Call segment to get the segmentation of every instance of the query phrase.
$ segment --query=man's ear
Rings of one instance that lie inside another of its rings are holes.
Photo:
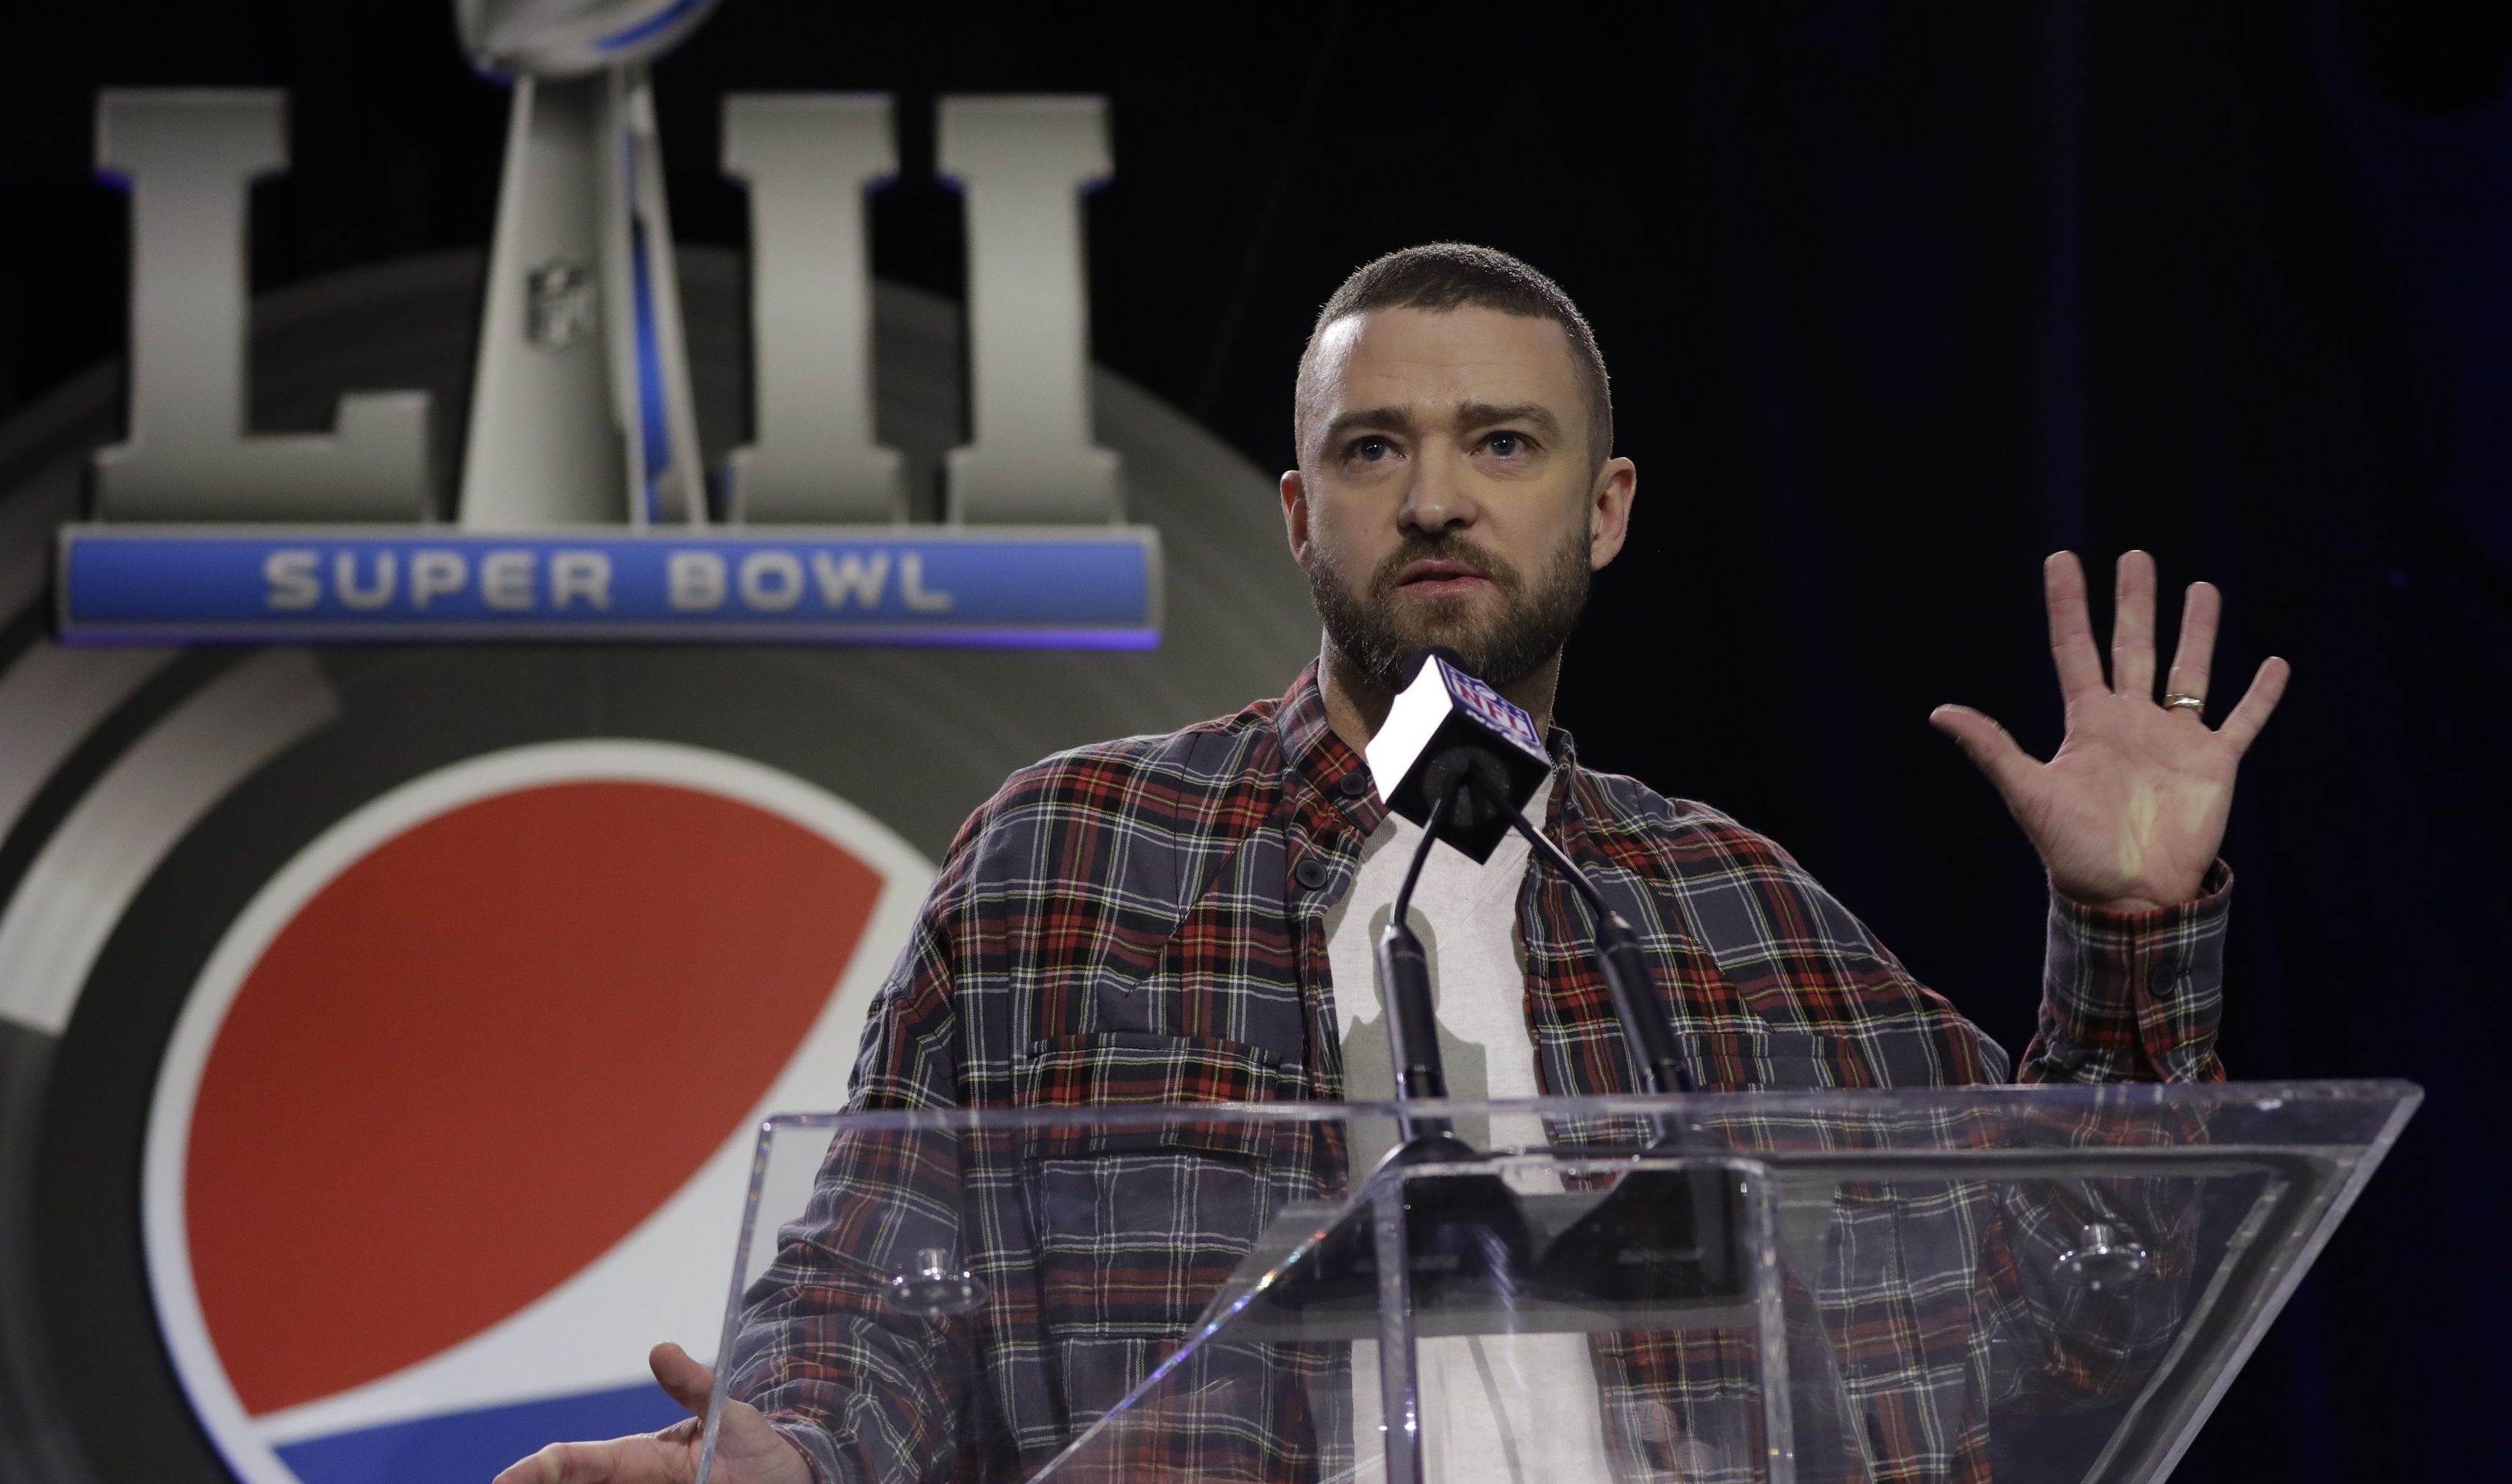
[[[1280,475],[1279,488],[1287,541],[1295,561],[1304,571],[1308,568],[1310,533],[1308,501],[1302,473],[1295,469]]]
[[[1625,544],[1636,483],[1635,465],[1629,457],[1610,457],[1598,470],[1590,500],[1590,570],[1601,569],[1613,561]]]

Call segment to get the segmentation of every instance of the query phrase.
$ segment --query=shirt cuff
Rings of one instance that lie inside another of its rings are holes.
[[[814,1484],[840,1484],[849,1476],[843,1468],[825,1429],[794,1413],[778,1412],[767,1415],[767,1422],[802,1455]]]
[[[2044,992],[2038,1033],[2022,1073],[2025,1081],[2204,1081],[2223,1078],[2215,1044],[2221,1011],[2222,965],[2233,873],[2219,858],[2202,880],[2199,897],[2185,903],[2129,914],[2091,907],[2053,892],[2049,914]]]

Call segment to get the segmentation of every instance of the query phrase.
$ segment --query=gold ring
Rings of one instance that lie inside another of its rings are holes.
[[[2183,692],[2174,692],[2165,696],[2162,702],[2163,709],[2185,709],[2195,712],[2203,712],[2205,701],[2204,696]]]

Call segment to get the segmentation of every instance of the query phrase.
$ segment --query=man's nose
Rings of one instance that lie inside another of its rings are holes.
[[[1434,446],[1422,451],[1398,515],[1398,526],[1432,534],[1475,524],[1480,510],[1464,478],[1465,471],[1455,450]]]

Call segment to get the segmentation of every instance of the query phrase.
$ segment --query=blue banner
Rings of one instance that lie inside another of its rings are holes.
[[[1158,533],[1147,527],[834,529],[743,527],[721,532],[488,532],[428,528],[150,527],[65,526],[60,536],[58,594],[61,639],[69,643],[603,641],[856,643],[897,644],[1144,648],[1158,644],[1159,621]]]

